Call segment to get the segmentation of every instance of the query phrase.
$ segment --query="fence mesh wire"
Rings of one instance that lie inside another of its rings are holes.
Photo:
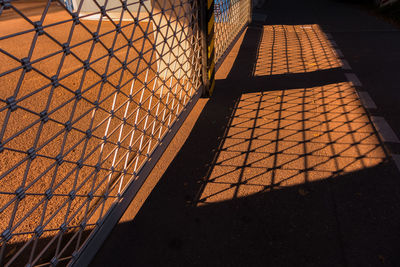
[[[197,0],[71,0],[65,1],[37,0],[0,0],[0,233],[1,239],[0,266],[44,266],[65,265],[75,257],[88,237],[106,216],[112,204],[119,200],[127,186],[134,183],[138,174],[191,99],[198,93],[200,87],[201,51]],[[241,2],[236,2],[233,10],[227,23],[236,21],[243,16],[239,11]],[[225,31],[230,25],[219,26]]]
[[[238,35],[246,26],[250,20],[251,12],[251,0],[215,0],[214,12],[215,22],[214,33],[215,31],[215,61],[217,64],[221,62],[225,53],[229,51],[229,47],[233,44]]]

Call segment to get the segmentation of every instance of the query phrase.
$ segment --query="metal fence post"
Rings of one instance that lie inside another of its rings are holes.
[[[215,85],[215,64],[214,33],[214,0],[208,0],[207,2],[203,0],[199,0],[200,12],[201,27],[202,41],[202,61],[203,65],[202,69],[204,89],[203,96],[211,96],[213,92]]]
[[[251,24],[252,22],[252,15],[253,5],[253,1],[249,1],[249,13],[248,24]]]

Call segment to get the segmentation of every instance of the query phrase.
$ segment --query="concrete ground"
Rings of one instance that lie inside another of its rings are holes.
[[[153,172],[138,199],[134,201],[92,262],[92,266],[383,266],[400,266],[400,173],[390,154],[397,150],[397,143],[383,142],[386,133],[376,131],[371,115],[385,118],[395,135],[400,136],[399,107],[400,99],[398,70],[400,39],[400,31],[392,26],[343,1],[326,0],[288,1],[271,0],[255,12],[268,15],[265,22],[256,21],[249,27],[218,72],[215,93],[209,100],[199,102],[164,157]],[[372,108],[363,97],[367,92],[378,108]]]

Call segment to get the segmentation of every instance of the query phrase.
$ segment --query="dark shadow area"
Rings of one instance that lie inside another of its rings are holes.
[[[398,184],[393,173],[387,173],[388,165],[384,165],[348,175],[313,183],[307,185],[307,195],[298,194],[305,186],[296,186],[286,189],[256,194],[246,198],[217,203],[203,207],[195,207],[185,206],[184,195],[190,193],[187,188],[195,185],[190,177],[170,176],[171,170],[165,176],[172,179],[162,181],[146,204],[135,221],[118,225],[93,262],[92,266],[242,266],[379,266],[384,262],[388,266],[397,266],[399,262],[398,255],[398,242],[399,204],[393,202],[393,195],[398,195]],[[336,214],[332,212],[334,197],[340,199],[337,209],[342,212],[342,224],[338,225]],[[351,260],[359,265],[346,263],[343,246],[357,256]],[[350,236],[352,240],[350,244],[341,240]],[[382,176],[382,170],[386,175]]]
[[[295,113],[308,116],[313,104],[305,102],[309,88],[329,86],[339,88],[331,98],[322,95],[320,107],[325,108],[319,115],[329,116],[330,99],[348,102],[336,105],[343,108],[351,105],[351,110],[336,111],[337,115],[347,117],[345,121],[329,119],[323,123],[336,122],[337,127],[352,123],[358,118],[348,118],[355,112],[355,117],[364,117],[360,128],[341,131],[334,127],[317,130],[333,139],[324,142],[328,148],[341,138],[340,133],[352,136],[348,147],[341,152],[359,145],[370,137],[376,138],[376,133],[372,127],[364,133],[361,128],[370,123],[364,111],[354,111],[361,106],[355,99],[351,87],[342,90],[334,84],[342,84],[346,81],[339,69],[318,70],[314,72],[253,77],[254,64],[257,60],[257,48],[261,41],[262,28],[258,27],[249,27],[235,63],[227,79],[216,82],[216,90],[204,109],[189,138],[133,221],[117,224],[90,266],[303,266],[398,266],[400,262],[398,254],[400,246],[400,182],[398,172],[386,155],[379,140],[372,144],[373,149],[382,148],[382,153],[370,157],[380,159],[373,164],[361,164],[359,168],[344,170],[354,162],[363,160],[370,151],[348,156],[350,163],[336,169],[318,169],[328,175],[311,179],[300,179],[294,183],[283,186],[275,181],[265,184],[250,184],[258,190],[228,198],[208,201],[211,196],[225,191],[204,196],[205,189],[217,180],[212,171],[232,159],[257,153],[249,143],[236,151],[234,156],[221,159],[221,155],[233,147],[225,146],[228,140],[241,133],[241,129],[232,134],[230,129],[244,127],[243,131],[253,132],[248,136],[238,136],[240,142],[250,142],[260,138],[254,134],[257,129],[280,131],[281,127],[257,125],[257,120],[263,116],[270,116],[269,112],[259,115],[262,108],[270,109],[267,101],[264,107],[258,102],[243,113],[238,114],[241,100],[253,94],[260,96],[282,94],[277,103],[290,105],[284,109],[301,108]],[[292,120],[281,113],[286,110],[277,108],[280,115],[276,121],[297,121],[301,125],[291,133],[304,136],[302,141],[293,140],[305,148],[297,153],[296,158],[306,158],[320,152],[319,148],[308,151],[305,144],[320,136],[304,137],[312,129],[306,123],[310,118],[301,117]],[[252,174],[250,179],[244,179],[244,169],[253,168],[256,161],[247,160],[227,164],[235,171],[243,172],[235,182],[223,181],[226,191],[233,190],[257,177],[260,173]],[[289,169],[299,176],[317,169],[319,164],[311,166],[306,163]],[[302,94],[298,103],[292,106],[281,99],[293,93]],[[263,166],[266,173],[286,169],[285,164],[278,164],[275,159],[272,166]],[[285,153],[281,150],[259,152],[267,157]],[[341,154],[335,154],[327,157],[337,163]],[[233,121],[247,112],[252,114],[237,122]],[[323,90],[312,89],[312,93],[325,93]],[[264,145],[275,141],[263,139]],[[307,23],[301,19],[295,25]],[[277,138],[275,144],[286,140]],[[268,117],[268,122],[273,122],[272,117]]]

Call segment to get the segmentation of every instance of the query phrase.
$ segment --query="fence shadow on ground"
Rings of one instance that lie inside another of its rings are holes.
[[[263,28],[249,28],[234,65],[227,79],[217,81],[214,95],[208,102],[189,138],[134,220],[118,224],[93,261],[92,266],[106,265],[123,266],[127,263],[140,266],[187,266],[344,266],[357,264],[361,266],[378,266],[383,263],[395,265],[400,263],[398,255],[399,242],[398,227],[400,223],[399,185],[397,171],[387,156],[352,85],[345,80],[339,66],[302,73],[278,73],[272,76],[252,76],[258,51],[254,51],[254,43],[261,43]]]

